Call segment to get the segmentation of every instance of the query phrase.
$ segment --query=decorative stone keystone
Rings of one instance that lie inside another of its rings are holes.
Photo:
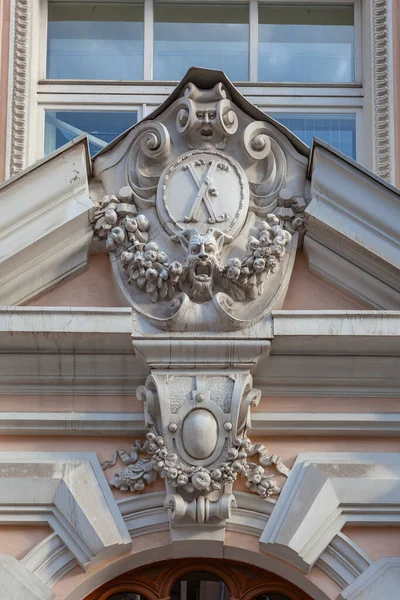
[[[251,372],[261,355],[269,352],[272,334],[270,318],[259,324],[258,337],[248,331],[223,336],[215,334],[172,333],[168,335],[152,330],[141,317],[135,319],[133,341],[135,352],[141,355],[151,370],[145,384],[137,389],[137,396],[144,404],[145,421],[149,431],[145,443],[136,440],[129,453],[119,450],[111,461],[104,464],[104,468],[115,465],[118,455],[127,466],[113,477],[110,484],[122,490],[141,491],[159,475],[165,480],[167,493],[166,506],[169,510],[174,538],[181,536],[178,528],[196,525],[212,528],[223,528],[235,501],[232,492],[233,484],[237,477],[244,477],[248,487],[264,498],[279,494],[280,489],[273,476],[277,472],[287,476],[288,470],[277,455],[270,456],[263,444],[253,444],[247,435],[250,427],[250,410],[259,403],[261,392],[253,387]]]

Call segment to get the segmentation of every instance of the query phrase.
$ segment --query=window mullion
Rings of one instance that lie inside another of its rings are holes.
[[[144,80],[153,80],[153,66],[154,28],[153,24],[154,20],[154,11],[153,0],[144,0],[144,54],[143,77]]]
[[[258,81],[258,0],[249,0],[249,79],[254,82]]]

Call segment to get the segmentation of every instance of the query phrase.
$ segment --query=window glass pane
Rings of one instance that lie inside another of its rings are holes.
[[[181,79],[190,66],[197,66],[223,70],[231,80],[241,81],[248,80],[249,43],[248,6],[228,5],[214,5],[188,4],[156,4],[154,16],[154,80],[177,80]]]
[[[328,143],[345,154],[352,158],[356,158],[356,114],[292,114],[284,113],[280,114],[272,113],[268,114],[281,123],[308,145],[311,146],[314,136],[319,138]]]
[[[81,111],[46,111],[45,120],[45,154],[48,154],[85,132],[89,134],[89,145],[91,156],[98,152],[121,133],[133,125],[137,122],[137,113],[135,112]]]
[[[143,4],[101,4],[49,2],[48,22],[47,77],[52,79],[123,80],[143,79]]]
[[[171,600],[230,600],[230,595],[224,583],[216,576],[210,573],[204,572],[191,572],[174,584],[170,595]]]
[[[353,82],[355,75],[355,57],[354,10],[353,6],[305,6],[283,5],[279,6],[265,5],[259,7],[259,81],[292,82],[327,82],[332,83]]]

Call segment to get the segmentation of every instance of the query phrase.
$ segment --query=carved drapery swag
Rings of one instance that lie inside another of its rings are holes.
[[[95,233],[108,249],[117,283],[136,313],[134,347],[143,356],[151,372],[145,384],[137,390],[137,398],[143,401],[148,431],[146,441],[136,441],[128,452],[120,449],[104,468],[115,465],[119,457],[125,467],[112,478],[110,484],[122,490],[139,493],[159,475],[166,481],[166,502],[174,528],[189,523],[223,525],[235,501],[231,490],[238,475],[245,478],[247,486],[263,498],[280,493],[280,487],[274,475],[289,475],[280,458],[249,439],[250,409],[260,401],[260,392],[252,387],[251,372],[263,352],[267,354],[272,336],[268,315],[271,310],[280,306],[286,292],[296,252],[303,234],[307,187],[306,181],[307,149],[282,127],[240,98],[228,80],[213,82],[214,72],[194,69],[188,73],[211,81],[201,88],[193,80],[184,81],[156,114],[131,129],[94,160],[94,172],[107,193],[98,204],[94,222]]]

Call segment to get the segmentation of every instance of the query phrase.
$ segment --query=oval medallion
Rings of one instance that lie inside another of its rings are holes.
[[[167,167],[160,178],[157,196],[157,211],[161,222],[167,231],[172,235],[178,234],[188,227],[194,226],[200,233],[204,233],[211,226],[233,237],[239,233],[247,216],[249,200],[249,186],[246,174],[237,161],[222,152],[213,149],[191,150],[182,155],[173,163]]]
[[[204,409],[195,409],[190,412],[184,420],[182,428],[182,440],[184,448],[188,455],[195,459],[199,460],[208,458],[214,452],[218,439],[218,426],[215,417],[208,411]]]

